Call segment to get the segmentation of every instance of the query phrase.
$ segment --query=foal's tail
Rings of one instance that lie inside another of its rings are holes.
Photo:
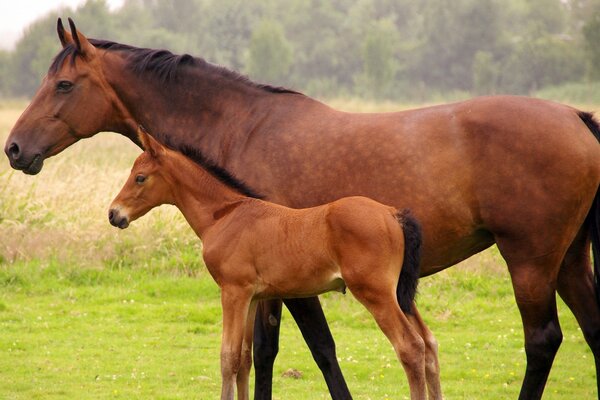
[[[397,288],[397,296],[398,302],[402,311],[408,314],[412,314],[412,306],[417,290],[418,280],[420,273],[420,256],[422,240],[422,234],[420,225],[407,208],[396,214],[396,218],[402,226],[405,246],[403,263]]]
[[[589,227],[592,247],[594,270],[594,279],[596,299],[597,304],[600,305],[600,188],[596,194],[592,204],[592,206],[587,216],[587,223]],[[579,112],[579,117],[586,125],[591,132],[600,143],[600,126],[591,113],[583,112]]]

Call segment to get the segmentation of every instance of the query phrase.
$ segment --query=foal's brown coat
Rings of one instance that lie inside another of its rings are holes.
[[[292,209],[242,195],[226,185],[181,154],[164,147],[145,133],[138,132],[146,150],[135,162],[129,179],[111,205],[109,219],[113,225],[124,228],[154,207],[165,203],[177,205],[203,243],[203,256],[208,270],[222,290],[223,332],[221,355],[222,383],[221,399],[233,399],[236,381],[239,399],[247,399],[256,301],[262,299],[313,296],[331,290],[343,291],[347,286],[358,300],[371,312],[382,330],[391,342],[406,371],[412,399],[425,399],[428,387],[431,398],[441,398],[437,352],[424,345],[433,338],[412,304],[412,311],[405,315],[398,303],[397,286],[403,263],[405,241],[401,224],[403,219],[396,209],[363,197],[347,197],[322,206],[305,209]],[[416,260],[414,280],[418,273]]]

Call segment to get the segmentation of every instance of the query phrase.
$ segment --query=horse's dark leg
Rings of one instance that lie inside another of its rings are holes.
[[[507,261],[512,280],[516,301],[520,311],[524,328],[525,348],[527,363],[526,371],[519,398],[520,400],[541,398],[554,358],[562,341],[562,334],[558,319],[556,305],[556,281],[561,260],[563,253],[556,252],[546,256],[538,257],[524,261],[511,261],[511,257],[507,257],[504,250],[503,254]],[[501,240],[497,242],[502,253]]]
[[[254,400],[270,400],[272,397],[272,388],[273,366],[278,350],[279,335],[282,306],[281,300],[265,300],[258,303],[254,328],[254,349],[253,356],[255,372],[255,381]]]
[[[575,316],[583,332],[584,336],[594,355],[596,371],[598,395],[600,399],[600,382],[599,378],[600,364],[600,308],[595,298],[594,279],[590,266],[589,249],[589,243],[587,239],[587,230],[585,226],[579,233],[577,237],[569,249],[561,267],[558,279],[558,292]]]
[[[335,348],[335,344],[317,296],[312,298],[294,299],[287,299],[283,301],[294,318],[303,336],[311,351],[312,355],[323,374],[333,400],[352,399],[338,363]]]

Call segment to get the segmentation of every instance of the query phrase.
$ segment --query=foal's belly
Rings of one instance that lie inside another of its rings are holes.
[[[333,267],[324,267],[307,266],[300,268],[280,268],[277,274],[270,273],[260,274],[258,289],[254,297],[257,299],[280,298],[299,298],[316,296],[329,291],[337,291],[345,293],[346,285],[337,266]]]

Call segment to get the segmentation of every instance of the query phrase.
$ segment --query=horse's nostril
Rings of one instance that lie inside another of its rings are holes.
[[[108,215],[109,221],[113,221],[114,215],[114,214],[113,210],[110,210]]]
[[[19,146],[15,143],[14,142],[10,144],[8,148],[8,152],[10,156],[11,157],[16,160],[17,159],[19,158],[20,154],[20,150]]]

